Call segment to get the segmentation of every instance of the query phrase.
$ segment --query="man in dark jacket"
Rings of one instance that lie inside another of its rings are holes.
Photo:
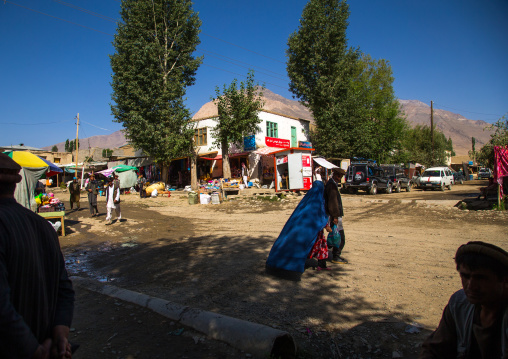
[[[337,225],[341,236],[341,242],[339,247],[333,247],[333,252],[332,263],[339,263],[344,264],[349,262],[346,259],[342,258],[341,254],[345,244],[345,236],[342,224],[342,218],[344,214],[343,209],[340,192],[338,187],[341,182],[341,179],[347,172],[340,168],[332,168],[332,176],[326,184],[324,193],[325,201],[325,209],[330,218],[330,226]]]
[[[71,358],[71,346],[68,339],[74,308],[74,293],[71,282],[68,277],[57,234],[47,220],[18,204],[14,198],[14,191],[17,183],[21,181],[21,177],[18,173],[21,168],[9,157],[0,153],[0,359],[21,358],[48,358],[51,351],[51,357]]]

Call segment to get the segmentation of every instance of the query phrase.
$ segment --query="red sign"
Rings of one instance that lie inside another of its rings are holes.
[[[311,167],[311,156],[307,155],[302,155],[302,166],[305,167]]]
[[[305,190],[309,190],[311,188],[312,182],[312,177],[303,177],[303,185]]]
[[[265,144],[270,147],[286,148],[290,148],[290,140],[280,139],[279,138],[265,137]]]

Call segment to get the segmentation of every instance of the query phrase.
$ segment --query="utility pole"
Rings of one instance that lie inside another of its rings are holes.
[[[431,162],[433,166],[434,164],[434,143],[433,118],[433,101],[431,101],[431,117],[430,115],[431,125]]]
[[[78,170],[78,163],[79,145],[78,139],[79,127],[79,112],[77,115],[77,123],[76,140],[75,144],[76,148],[76,167],[75,165],[76,176],[77,178]]]

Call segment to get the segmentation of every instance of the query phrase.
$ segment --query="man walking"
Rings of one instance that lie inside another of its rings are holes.
[[[114,180],[111,176],[108,180],[108,185],[106,189],[106,200],[107,214],[106,219],[107,223],[105,224],[110,225],[112,222],[112,209],[115,209],[116,214],[118,221],[121,221],[120,198],[120,189],[115,185]]]
[[[70,207],[71,211],[73,208],[73,204],[76,203],[76,206],[77,210],[80,210],[80,192],[81,186],[76,177],[73,177],[73,181],[71,182],[69,186],[70,198]]]
[[[53,352],[52,357],[71,358],[71,348],[68,339],[74,308],[74,290],[68,277],[63,256],[61,252],[57,234],[47,220],[18,204],[14,198],[14,191],[17,183],[21,181],[19,173],[21,167],[6,155],[0,153],[0,359],[27,358],[49,358],[50,352]]]
[[[341,256],[342,251],[345,245],[345,236],[342,222],[342,218],[344,214],[340,192],[338,186],[340,183],[342,178],[347,172],[340,168],[332,168],[332,176],[326,184],[324,193],[325,201],[325,206],[326,212],[330,217],[329,221],[332,228],[334,224],[338,227],[341,237],[341,242],[339,247],[334,246],[332,252],[333,255],[331,263],[336,263],[345,264],[349,262]]]
[[[99,185],[95,178],[94,174],[90,174],[89,181],[85,188],[88,193],[88,199],[90,212],[92,217],[98,216],[99,212],[97,206],[98,187]]]
[[[483,359],[498,358],[508,358],[508,252],[492,244],[477,241],[468,243],[459,247],[455,256],[456,269],[459,273],[462,283],[462,289],[453,294],[444,310],[438,327],[423,344],[420,359],[443,358]]]

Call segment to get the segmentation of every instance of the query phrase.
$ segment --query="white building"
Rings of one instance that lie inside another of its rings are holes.
[[[238,148],[230,148],[230,159],[233,178],[239,177],[241,162],[247,163],[250,178],[258,178],[261,182],[273,180],[273,156],[269,157],[271,153],[285,149],[305,146],[310,147],[309,138],[309,131],[313,123],[313,119],[309,111],[298,102],[286,99],[266,89],[263,94],[264,106],[258,115],[261,120],[259,124],[259,130],[253,137],[246,138],[242,147]],[[221,148],[213,145],[215,140],[213,130],[217,123],[218,109],[212,101],[202,107],[193,117],[196,134],[195,139],[199,149],[198,156],[205,161],[212,161],[210,168],[197,174],[202,177],[205,172],[211,171],[213,177],[218,177],[222,173]],[[206,163],[198,161],[198,168],[206,166]]]

